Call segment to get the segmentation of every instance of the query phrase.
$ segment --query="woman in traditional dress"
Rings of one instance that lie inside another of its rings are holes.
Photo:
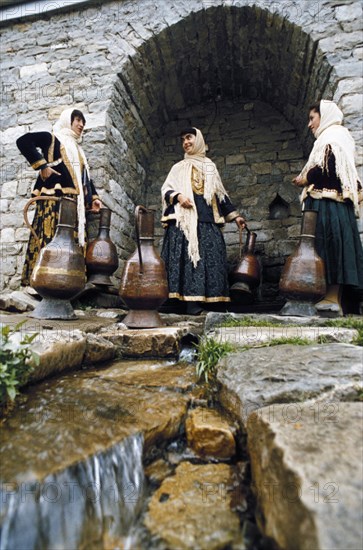
[[[203,135],[199,129],[192,127],[181,131],[182,145],[185,153],[183,160],[175,164],[170,171],[162,187],[163,214],[162,222],[166,230],[161,255],[165,262],[168,276],[169,297],[187,302],[187,313],[198,314],[201,310],[201,303],[230,302],[227,268],[226,248],[221,229],[226,222],[235,221],[239,227],[245,228],[245,220],[240,216],[231,202],[223,185],[216,166],[206,155],[206,149]]]
[[[316,250],[325,262],[327,289],[326,296],[316,304],[316,309],[324,315],[335,316],[342,315],[341,296],[343,287],[349,287],[359,292],[363,291],[363,252],[356,219],[359,215],[359,204],[363,198],[361,185],[359,181],[354,159],[355,143],[349,131],[342,124],[344,115],[333,101],[324,100],[310,107],[308,127],[317,138],[307,163],[300,174],[294,181],[295,185],[303,187],[301,198],[305,209],[318,210],[316,233]]]
[[[82,135],[86,121],[82,111],[70,108],[63,111],[53,128],[53,132],[30,132],[20,137],[16,142],[20,151],[34,169],[39,171],[37,179],[32,193],[33,197],[44,196],[49,198],[54,197],[69,196],[77,198],[77,209],[78,221],[77,234],[79,245],[84,246],[86,241],[85,216],[86,209],[95,212],[99,211],[101,204],[90,176],[89,166],[84,152],[80,144],[82,140]],[[30,277],[40,250],[53,239],[58,221],[59,201],[37,201],[32,225],[39,238],[40,246],[32,234],[30,236],[22,275],[21,284],[25,286],[29,285]]]

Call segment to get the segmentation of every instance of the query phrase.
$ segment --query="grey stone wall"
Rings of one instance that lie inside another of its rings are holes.
[[[183,158],[178,130],[193,123],[203,131],[209,148],[208,154],[216,163],[222,179],[237,210],[241,212],[248,221],[248,227],[257,234],[256,252],[262,264],[263,282],[259,299],[269,303],[277,298],[279,276],[287,254],[291,253],[296,245],[296,237],[300,234],[301,208],[296,188],[291,184],[292,174],[298,174],[303,165],[303,153],[294,127],[276,110],[266,103],[259,101],[241,101],[219,102],[189,109],[178,113],[178,121],[171,122],[165,126],[165,134],[156,144],[154,157],[150,165],[146,182],[147,188],[147,203],[160,209],[160,188],[173,163]],[[236,265],[239,259],[239,232],[234,222],[225,225],[224,231],[230,270]],[[163,231],[160,226],[156,229],[157,242],[161,242]],[[283,207],[282,211],[275,211],[272,206],[277,201]],[[243,234],[243,244],[247,236]]]
[[[173,161],[181,158],[176,138],[180,123],[187,120],[207,131],[211,157],[215,160],[231,195],[258,234],[258,250],[267,274],[265,291],[273,297],[282,263],[296,243],[299,209],[296,192],[290,184],[291,177],[296,174],[312,145],[306,126],[308,104],[322,97],[336,100],[345,114],[345,120],[356,140],[358,165],[363,166],[362,129],[362,54],[361,35],[362,3],[358,0],[346,0],[343,4],[334,0],[301,1],[228,0],[127,1],[91,3],[49,15],[43,11],[33,17],[24,17],[15,23],[2,20],[1,185],[1,218],[2,274],[0,287],[18,288],[28,233],[23,224],[21,211],[29,196],[36,175],[24,162],[15,145],[16,138],[28,130],[49,129],[63,108],[74,104],[85,111],[87,120],[84,147],[90,160],[94,178],[103,200],[113,211],[111,235],[123,260],[133,247],[132,218],[134,205],[140,202],[158,205],[160,185]],[[285,219],[268,219],[268,207],[277,194],[290,205]],[[228,226],[225,233],[231,264],[238,253],[237,233]]]

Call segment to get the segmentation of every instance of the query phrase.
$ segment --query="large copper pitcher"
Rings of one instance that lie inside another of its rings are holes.
[[[247,228],[247,236],[246,243],[242,252],[242,230],[240,227],[240,255],[239,262],[231,274],[232,285],[230,289],[231,300],[244,302],[253,300],[251,289],[257,288],[260,284],[261,274],[260,264],[254,252],[257,235]],[[247,296],[250,295],[250,300]]]
[[[69,300],[81,291],[85,285],[85,262],[82,248],[75,242],[74,233],[77,217],[77,200],[67,197],[37,197],[29,200],[24,209],[24,220],[39,243],[39,239],[28,220],[27,212],[30,205],[37,200],[51,200],[60,201],[59,217],[55,235],[51,242],[40,250],[39,254],[30,278],[30,285],[44,298],[32,313],[32,317],[50,319],[71,319],[76,317]]]
[[[156,309],[168,298],[168,289],[166,272],[164,263],[153,244],[154,238],[154,212],[140,205],[135,208],[135,225],[137,244],[137,248],[126,263],[123,271],[119,293],[130,310],[123,322],[130,328],[152,328],[162,326],[162,321]]]
[[[99,230],[97,238],[88,243],[86,255],[86,262],[88,278],[88,282],[95,284],[102,285],[111,286],[112,284],[110,277],[118,267],[118,259],[116,247],[109,237],[110,230],[111,214],[111,209],[104,207],[100,209],[100,215]]]
[[[305,210],[303,213],[300,240],[298,247],[292,255],[287,258],[286,262],[281,275],[279,286],[281,294],[289,300],[279,313],[283,315],[287,315],[310,316],[316,314],[314,304],[324,296],[326,292],[325,267],[324,262],[315,249],[315,232],[317,216],[317,211],[311,210]]]

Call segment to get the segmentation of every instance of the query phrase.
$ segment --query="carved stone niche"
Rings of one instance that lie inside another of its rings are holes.
[[[290,209],[289,205],[277,192],[276,196],[270,204],[269,207],[269,219],[284,219],[288,217]]]

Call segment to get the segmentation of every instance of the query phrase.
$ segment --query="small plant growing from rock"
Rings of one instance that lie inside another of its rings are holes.
[[[218,363],[220,359],[235,349],[231,343],[227,342],[219,342],[212,338],[203,337],[200,341],[197,347],[197,356],[196,373],[199,379],[202,378],[207,382],[209,381],[209,377],[215,378]]]
[[[33,369],[33,365],[39,365],[39,355],[35,352],[31,350],[31,343],[37,335],[37,333],[30,335],[23,335],[18,331],[25,322],[24,320],[13,327],[6,325],[1,326],[0,372],[0,406],[5,408],[9,401],[13,401],[19,392],[19,387],[27,381],[30,373]]]

